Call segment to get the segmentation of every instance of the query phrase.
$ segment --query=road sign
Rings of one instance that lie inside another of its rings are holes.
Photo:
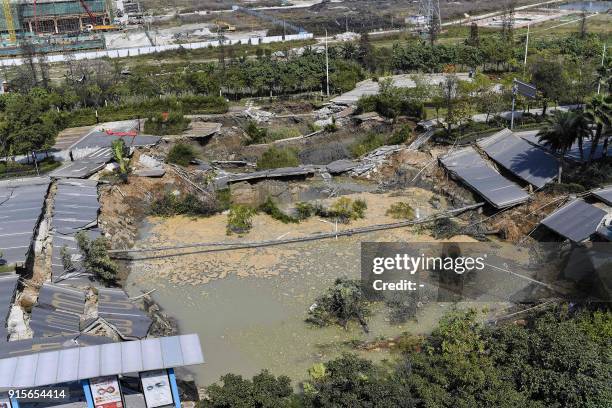
[[[535,99],[536,97],[537,90],[535,86],[526,83],[515,79],[514,82],[514,86],[516,90],[516,92],[528,98]]]

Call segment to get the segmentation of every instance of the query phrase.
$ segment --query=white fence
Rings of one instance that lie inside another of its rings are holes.
[[[46,56],[48,62],[62,62],[71,59],[81,60],[86,59],[113,58],[120,58],[157,53],[171,50],[186,49],[198,49],[219,46],[220,41],[210,41],[154,46],[139,47],[87,52],[78,52],[67,54],[55,54]],[[287,41],[304,40],[315,38],[312,33],[301,33],[282,36],[254,37],[222,41],[224,45],[234,45],[238,44],[247,45],[256,45]],[[0,59],[0,66],[18,66],[24,63],[23,58],[16,58]]]

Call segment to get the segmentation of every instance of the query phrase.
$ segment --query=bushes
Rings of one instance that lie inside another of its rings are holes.
[[[365,212],[367,208],[367,203],[361,199],[354,200],[354,201],[347,197],[341,197],[328,208],[323,207],[320,203],[314,204],[303,202],[296,203],[297,220],[304,220],[314,215],[324,218],[332,218],[342,223],[347,223],[350,221],[365,218]]]
[[[354,320],[358,321],[366,332],[368,331],[366,318],[370,313],[368,302],[361,289],[361,282],[358,280],[351,280],[344,278],[338,278],[332,287],[326,290],[324,294],[317,298],[314,304],[309,310],[308,315],[307,322],[318,326],[325,326],[333,324],[337,324],[346,329],[350,321]]]
[[[257,126],[256,122],[251,120],[248,124],[245,130],[246,134],[250,137],[247,141],[247,145],[254,144],[258,144],[265,143],[267,138],[267,133],[268,133],[266,128],[261,128]]]
[[[170,113],[160,113],[149,118],[145,123],[144,129],[145,133],[155,135],[175,135],[182,134],[188,127],[191,121],[185,117],[181,113],[174,112]]]
[[[190,162],[196,158],[196,153],[193,147],[190,145],[182,143],[177,143],[170,150],[166,159],[168,163],[172,163],[177,164],[183,166],[187,166]]]
[[[353,201],[347,197],[341,197],[331,206],[325,215],[330,218],[334,218],[343,223],[347,223],[351,220],[361,219],[365,217],[365,211],[367,208],[367,204],[364,200],[360,199]]]
[[[397,145],[402,144],[409,140],[409,139],[413,134],[411,127],[407,125],[403,125],[400,129],[396,130],[388,140],[386,144],[393,145]]]
[[[203,200],[192,194],[176,195],[170,192],[167,192],[153,202],[149,210],[149,214],[156,216],[166,217],[179,215],[200,216],[209,216],[222,210],[223,206],[216,197],[208,200]]]
[[[373,132],[368,134],[358,142],[351,145],[350,150],[354,157],[360,157],[384,145],[385,143],[383,136],[379,134]]]
[[[232,233],[243,234],[247,232],[251,229],[252,225],[252,217],[256,214],[256,210],[250,207],[242,205],[232,205],[229,210],[226,229],[227,235],[231,235]]]
[[[271,197],[268,197],[264,203],[260,205],[259,210],[272,217],[272,218],[282,222],[286,224],[291,223],[299,223],[299,219],[290,216],[281,211]]]
[[[304,220],[314,215],[316,211],[316,210],[315,206],[307,202],[298,202],[295,206],[295,207],[297,214],[297,218],[300,220]]]
[[[415,218],[415,212],[413,208],[407,203],[402,202],[398,202],[391,205],[389,209],[386,211],[386,215],[390,216],[396,219],[405,219],[410,220]]]
[[[293,148],[278,148],[273,146],[264,152],[261,158],[257,163],[257,168],[260,170],[287,167],[295,167],[300,164],[297,153],[297,150]]]

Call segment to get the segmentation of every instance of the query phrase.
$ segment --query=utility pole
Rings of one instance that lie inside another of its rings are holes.
[[[523,74],[525,74],[526,70],[526,68],[528,52],[529,37],[530,31],[530,26],[528,23],[527,28],[527,32],[525,48],[524,57],[524,67]]]
[[[602,55],[602,59],[601,66],[604,67],[605,63],[606,47],[606,43],[604,43]],[[599,95],[601,91],[601,81],[602,80],[598,81],[598,85],[597,94]]]
[[[330,95],[329,82],[329,64],[328,43],[328,39],[327,28],[325,31],[325,45],[326,65],[326,89],[327,97],[331,96]]]
[[[515,107],[516,96],[518,89],[516,83],[513,83],[512,94],[512,102],[511,121],[510,130],[513,130],[514,128]]]

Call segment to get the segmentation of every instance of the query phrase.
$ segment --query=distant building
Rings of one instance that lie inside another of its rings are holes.
[[[416,26],[423,26],[427,25],[427,20],[426,16],[422,15],[413,15],[405,18],[405,24]]]

